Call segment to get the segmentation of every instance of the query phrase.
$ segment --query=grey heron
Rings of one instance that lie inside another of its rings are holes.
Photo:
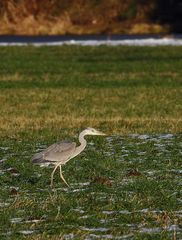
[[[61,166],[82,152],[85,148],[87,144],[87,142],[84,137],[84,136],[89,135],[106,135],[100,131],[97,130],[89,127],[82,131],[79,135],[79,139],[80,145],[76,147],[76,143],[74,142],[63,141],[56,143],[53,144],[46,149],[39,153],[36,153],[32,158],[32,163],[45,166],[51,164],[55,165],[55,166],[51,174],[51,188],[53,185],[53,181],[54,173],[59,166],[60,170],[60,176],[67,186],[69,186],[63,176]]]

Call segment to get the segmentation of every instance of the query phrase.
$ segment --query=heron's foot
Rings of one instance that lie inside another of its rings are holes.
[[[60,176],[61,178],[67,186],[68,188],[69,186],[69,185],[64,178],[62,174]]]
[[[68,188],[69,186],[69,185],[64,178],[65,177],[62,178],[61,176],[61,178],[67,186]],[[53,188],[53,182],[51,182],[50,185],[51,188]]]
[[[64,181],[68,188],[69,187],[71,186],[65,181]]]

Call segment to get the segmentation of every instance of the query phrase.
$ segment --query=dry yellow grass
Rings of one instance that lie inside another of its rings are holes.
[[[56,132],[59,129],[65,128],[72,129],[82,128],[90,126],[106,129],[111,133],[119,132],[125,134],[132,132],[180,132],[182,129],[181,108],[179,104],[172,105],[176,98],[175,94],[180,94],[175,89],[163,90],[156,88],[149,91],[145,88],[140,88],[140,90],[123,88],[119,89],[100,89],[64,88],[62,89],[26,89],[26,94],[24,89],[2,90],[0,96],[1,105],[0,128],[1,135],[17,134],[23,131],[37,131],[43,129],[49,129]]]

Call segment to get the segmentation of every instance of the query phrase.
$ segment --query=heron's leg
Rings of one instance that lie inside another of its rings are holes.
[[[60,163],[56,165],[51,174],[51,184],[50,185],[52,189],[53,186],[53,177],[55,172],[58,167],[59,167]]]
[[[60,175],[61,179],[65,182],[65,184],[69,187],[68,183],[67,183],[62,174],[61,164],[60,166],[59,164],[60,170]]]

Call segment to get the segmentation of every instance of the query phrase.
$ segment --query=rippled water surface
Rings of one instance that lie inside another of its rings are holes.
[[[55,174],[54,189],[49,188],[52,167],[42,168],[38,166],[33,166],[30,161],[32,154],[45,148],[49,144],[45,142],[40,143],[21,141],[2,141],[0,148],[0,182],[1,186],[0,195],[0,239],[22,239],[26,236],[57,235],[66,239],[134,239],[138,237],[149,239],[182,239],[182,200],[181,196],[182,190],[182,135],[178,134],[148,135],[133,134],[128,136],[112,136],[104,138],[89,139],[87,148],[81,155],[72,160],[63,167],[64,176],[70,185],[69,189],[60,181],[59,174]]]

